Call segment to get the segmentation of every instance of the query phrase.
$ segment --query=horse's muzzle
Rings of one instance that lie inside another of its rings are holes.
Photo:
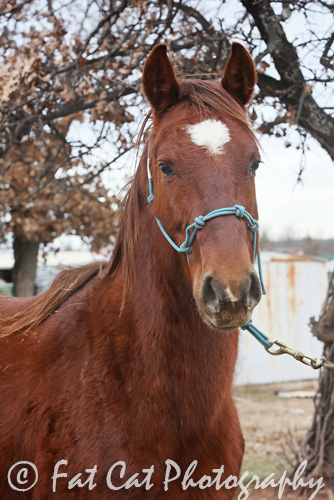
[[[213,273],[207,273],[203,278],[200,286],[199,295],[197,302],[200,312],[204,320],[212,327],[224,329],[242,326],[248,322],[254,308],[261,299],[262,293],[259,280],[253,268],[251,268],[247,277],[243,280],[239,282],[225,283],[213,275]]]

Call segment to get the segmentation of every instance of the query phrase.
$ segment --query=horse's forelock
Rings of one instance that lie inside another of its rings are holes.
[[[236,102],[234,98],[223,88],[220,82],[212,80],[185,80],[181,85],[181,91],[180,98],[188,100],[190,103],[197,111],[200,114],[210,111],[214,112],[218,116],[230,118],[234,119],[248,128],[254,139],[257,143],[257,140],[252,129],[248,114],[246,110]]]

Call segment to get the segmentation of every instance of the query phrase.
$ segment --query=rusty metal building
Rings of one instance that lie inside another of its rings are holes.
[[[253,324],[272,340],[280,339],[292,348],[315,357],[321,356],[323,344],[313,336],[308,325],[310,317],[319,315],[327,290],[329,273],[334,267],[334,262],[323,259],[277,252],[261,252],[264,278],[267,293],[253,312]],[[249,332],[241,332],[239,353],[236,370],[235,381],[236,385],[254,384],[313,379],[318,377],[318,372],[298,362],[286,354],[281,356],[271,356],[265,350],[253,337]]]

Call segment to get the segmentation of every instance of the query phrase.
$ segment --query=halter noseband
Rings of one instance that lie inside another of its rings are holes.
[[[189,256],[192,251],[192,245],[198,230],[200,230],[204,228],[206,222],[218,216],[233,215],[240,219],[245,218],[249,229],[253,234],[253,254],[252,263],[254,264],[256,256],[256,251],[257,233],[259,229],[259,222],[249,214],[243,206],[239,205],[234,205],[233,207],[221,208],[210,212],[204,216],[201,215],[195,218],[195,221],[186,228],[186,237],[184,242],[179,246],[173,241],[164,228],[160,220],[156,216],[155,219],[162,233],[174,249],[178,252],[187,254],[188,265],[189,263]],[[149,195],[147,199],[148,203],[151,203],[154,199],[152,176],[149,163],[150,162],[149,157],[150,143],[149,141],[147,156],[147,168],[149,191]],[[262,293],[266,295],[263,279],[259,243],[258,245],[258,270]]]

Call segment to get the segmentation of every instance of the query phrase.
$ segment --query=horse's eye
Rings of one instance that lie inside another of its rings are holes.
[[[173,175],[175,175],[175,173],[174,169],[167,164],[165,163],[160,163],[159,166],[162,172],[165,177],[169,177]]]
[[[252,162],[249,168],[249,169],[251,173],[255,173],[255,172],[258,168],[261,162],[261,160],[256,160],[252,161]]]

